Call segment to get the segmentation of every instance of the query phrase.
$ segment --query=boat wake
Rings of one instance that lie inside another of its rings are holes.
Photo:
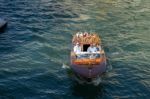
[[[84,78],[81,76],[74,74],[74,77],[73,77],[75,81],[76,81],[80,84],[82,85],[87,84],[88,84],[92,85],[97,86],[101,83],[102,83],[102,78],[99,76],[98,76],[95,78],[88,78],[90,79]]]
[[[70,66],[66,65],[68,64],[63,63],[62,66],[63,69],[70,69]]]
[[[112,65],[108,57],[107,59],[107,65],[106,72],[108,72],[112,70]]]
[[[102,78],[100,77],[98,77],[98,78],[92,81],[92,83],[96,86],[97,86],[102,82]]]

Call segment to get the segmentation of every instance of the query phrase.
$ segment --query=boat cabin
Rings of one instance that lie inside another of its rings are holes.
[[[102,54],[104,53],[100,53],[102,52],[101,47],[101,41],[99,37],[96,33],[91,34],[85,33],[87,34],[77,34],[73,36],[72,42],[73,46],[72,53],[71,52],[72,56],[77,56],[75,57],[73,58],[75,59],[94,59],[99,58],[104,55]],[[81,48],[81,52],[76,53],[75,51],[74,53],[74,47],[77,45],[75,44],[79,44],[79,45]],[[88,48],[91,46],[94,45],[95,49],[95,51],[93,52],[89,52]]]

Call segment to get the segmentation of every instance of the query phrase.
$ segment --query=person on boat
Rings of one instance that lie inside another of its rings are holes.
[[[99,45],[96,46],[97,51],[101,51],[101,46]]]
[[[95,44],[92,44],[88,47],[87,52],[94,53],[92,52],[97,52],[97,46],[96,48]]]
[[[79,43],[77,42],[73,49],[76,54],[80,53],[81,51],[81,47]]]
[[[92,53],[100,51],[101,49],[94,44],[92,44],[88,47],[87,52]],[[100,54],[92,54],[88,57],[92,58],[96,58],[100,57]]]
[[[73,49],[76,55],[76,56],[78,59],[81,58],[82,54],[81,56],[82,49],[79,43],[76,43],[76,44]]]

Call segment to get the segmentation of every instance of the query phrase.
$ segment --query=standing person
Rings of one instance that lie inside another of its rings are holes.
[[[81,47],[79,43],[76,43],[76,44],[73,49],[76,54],[79,54],[81,51]]]
[[[77,58],[81,58],[81,54],[80,54],[82,51],[82,49],[79,43],[76,43],[76,44],[73,49],[77,57]]]

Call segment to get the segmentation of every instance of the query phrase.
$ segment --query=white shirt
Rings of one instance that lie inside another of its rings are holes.
[[[87,52],[93,52],[91,53],[96,52],[97,52],[97,48],[96,47],[92,47],[90,46],[87,50]]]
[[[80,53],[81,51],[81,46],[77,45],[75,45],[73,50],[74,50],[75,53]]]

